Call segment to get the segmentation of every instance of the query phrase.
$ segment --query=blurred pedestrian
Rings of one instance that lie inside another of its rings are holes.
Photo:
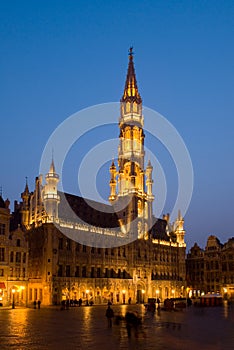
[[[35,301],[37,300],[34,300],[33,305],[34,305],[34,309],[36,309],[37,302]]]
[[[126,326],[127,332],[129,339],[131,336],[131,332],[132,328],[133,328],[135,332],[135,336],[137,339],[138,335],[138,329],[140,322],[141,324],[141,320],[140,318],[136,312],[127,312],[125,316]]]
[[[108,326],[108,328],[111,328],[112,326],[112,319],[114,316],[114,312],[112,308],[111,308],[109,304],[108,307],[106,311],[106,314],[105,314],[107,318]]]
[[[38,305],[38,309],[40,309],[41,302],[42,301],[38,300],[37,305]]]

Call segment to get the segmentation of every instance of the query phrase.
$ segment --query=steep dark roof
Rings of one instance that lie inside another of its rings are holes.
[[[61,200],[59,206],[59,218],[70,221],[76,221],[80,219],[86,223],[95,226],[101,227],[114,228],[119,227],[118,217],[114,210],[112,206],[101,203],[88,199],[83,198],[72,194],[64,193],[59,192],[60,198]],[[67,205],[66,201],[68,202],[69,206],[72,210],[67,210]]]
[[[79,218],[86,223],[94,226],[106,228],[116,228],[120,226],[118,218],[118,214],[116,213],[111,205],[108,205],[78,196],[71,194],[59,192],[60,198],[61,200],[59,206],[59,218],[69,221],[79,221]],[[154,224],[149,233],[153,238],[168,241],[171,239],[174,241],[173,235],[169,236],[167,235],[166,230],[167,222],[162,219],[156,219]],[[66,201],[67,201],[71,210],[67,210],[67,205]]]
[[[167,235],[166,230],[167,223],[166,220],[160,219],[156,219],[156,220],[153,226],[150,230],[149,234],[153,237],[151,238],[163,240],[166,241],[170,241],[170,236]]]

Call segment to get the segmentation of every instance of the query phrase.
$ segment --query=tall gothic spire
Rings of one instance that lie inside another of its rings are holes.
[[[124,92],[121,101],[122,102],[131,101],[129,102],[135,101],[140,104],[142,101],[140,94],[139,95],[137,84],[135,71],[133,59],[133,47],[130,47],[129,52],[129,59],[127,75],[125,85]]]

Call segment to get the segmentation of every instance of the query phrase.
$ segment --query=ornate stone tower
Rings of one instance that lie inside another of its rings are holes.
[[[110,184],[111,192],[109,198],[110,202],[116,207],[119,212],[120,222],[125,231],[133,230],[138,232],[138,238],[146,238],[149,227],[152,222],[152,202],[155,198],[152,194],[152,169],[150,162],[144,171],[144,158],[145,154],[144,147],[144,139],[145,135],[143,130],[144,120],[142,113],[142,100],[138,90],[134,66],[132,48],[129,49],[129,59],[128,68],[124,91],[123,95],[121,99],[119,126],[120,130],[118,156],[118,172],[113,161],[110,170],[111,177]],[[147,191],[144,190],[147,185]],[[115,180],[118,176],[118,181]]]
[[[60,197],[57,192],[57,185],[59,181],[59,175],[56,173],[53,158],[52,160],[49,171],[46,175],[46,183],[43,189],[42,194],[43,202],[47,217],[47,221],[51,222],[52,221],[56,220],[58,217],[58,206],[60,201]]]
[[[22,207],[21,211],[22,217],[22,222],[23,226],[28,227],[28,226],[30,222],[29,215],[30,217],[30,194],[27,181],[27,177],[26,179],[26,183],[25,187],[24,192],[21,193],[22,203]]]

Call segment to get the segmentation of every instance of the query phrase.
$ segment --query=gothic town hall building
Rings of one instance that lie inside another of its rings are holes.
[[[145,168],[144,157],[144,124],[142,112],[142,100],[137,85],[132,52],[130,48],[128,67],[124,90],[120,103],[118,164],[112,163],[110,167],[110,205],[106,205],[71,194],[58,192],[59,175],[56,171],[53,159],[43,184],[42,175],[36,178],[34,191],[30,192],[27,183],[22,196],[22,203],[16,203],[11,219],[11,226],[22,230],[28,244],[27,265],[27,305],[38,299],[45,305],[57,304],[66,299],[79,299],[92,301],[96,304],[111,302],[116,303],[125,303],[131,298],[131,303],[146,302],[149,297],[161,298],[186,296],[185,263],[184,220],[179,212],[176,222],[170,225],[168,214],[157,220],[152,211],[154,196],[152,192],[152,174],[153,168],[150,161]],[[65,210],[68,205],[72,210]],[[84,242],[83,237],[88,237]]]

